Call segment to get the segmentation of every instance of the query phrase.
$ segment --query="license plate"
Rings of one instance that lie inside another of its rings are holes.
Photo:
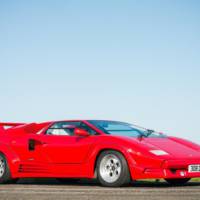
[[[196,165],[189,165],[188,170],[188,172],[200,172],[200,164]]]

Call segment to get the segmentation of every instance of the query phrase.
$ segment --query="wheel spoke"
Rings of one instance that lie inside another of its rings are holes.
[[[3,159],[0,159],[0,177],[2,177],[5,171],[5,164]]]

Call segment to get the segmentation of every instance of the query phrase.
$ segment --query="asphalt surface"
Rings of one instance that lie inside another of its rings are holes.
[[[166,183],[146,182],[137,182],[133,183],[128,186],[121,188],[107,188],[99,186],[98,184],[92,181],[88,181],[86,180],[75,183],[70,182],[62,184],[57,181],[53,179],[39,180],[30,179],[28,180],[21,180],[16,184],[0,185],[0,199],[5,200],[28,200],[47,200],[51,199],[60,200],[88,200],[93,199],[97,200],[101,199],[112,200],[131,200],[135,199],[140,200],[161,200],[195,200],[200,199],[200,183],[190,182],[184,186],[170,186]]]

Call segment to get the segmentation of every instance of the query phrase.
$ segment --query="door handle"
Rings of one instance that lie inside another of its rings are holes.
[[[47,142],[45,142],[41,141],[41,143],[40,141],[41,145],[47,145]]]

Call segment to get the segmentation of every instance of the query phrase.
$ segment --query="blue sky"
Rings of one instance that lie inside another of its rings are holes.
[[[0,0],[0,7],[0,121],[21,121],[26,122],[81,118],[110,119],[131,122],[150,128],[165,132],[170,135],[181,136],[200,143],[200,130],[199,126],[200,114],[200,10],[200,1],[190,0],[169,0],[165,1],[157,0],[143,0],[139,1],[133,0],[104,0],[98,1],[56,0],[12,1]]]

